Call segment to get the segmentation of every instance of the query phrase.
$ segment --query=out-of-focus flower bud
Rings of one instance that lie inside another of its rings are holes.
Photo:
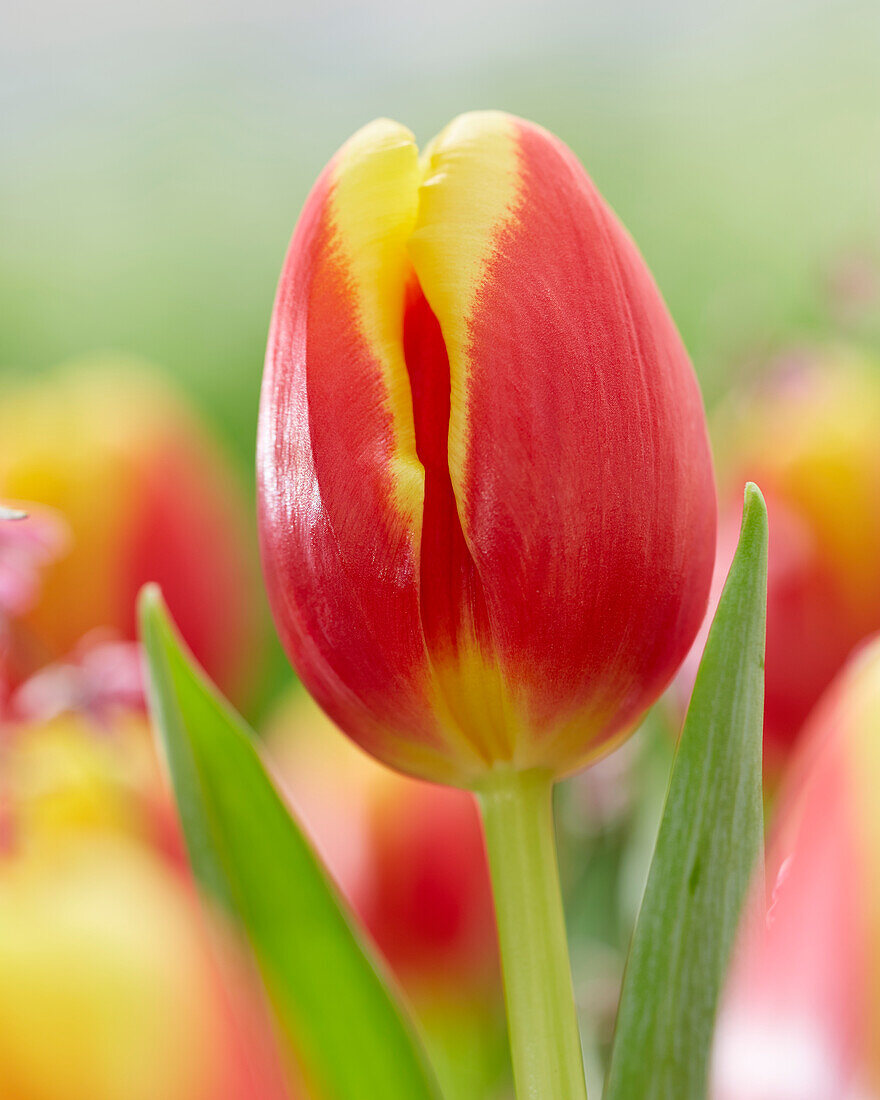
[[[880,1047],[877,1028],[880,1017],[880,815],[876,799],[880,776],[880,641],[878,637],[856,654],[812,715],[782,794],[766,868],[770,894],[765,919],[747,923],[733,965],[716,1036],[713,1100],[866,1100],[880,1095]],[[763,890],[755,902],[763,914]]]
[[[194,893],[186,881],[139,845],[105,835],[68,837],[64,845],[29,853],[27,857],[0,858],[0,1076],[4,1100],[249,1100],[283,1100],[287,1095],[253,980],[224,934],[201,915]]]
[[[282,705],[266,732],[267,754],[295,811],[311,835],[335,880],[409,991],[436,992],[437,987],[464,996],[498,984],[494,912],[481,830],[475,802],[469,793],[408,779],[386,769],[353,746],[300,688]]]
[[[721,581],[735,547],[735,537],[725,537],[725,523],[731,532],[743,480],[759,482],[767,502],[771,528],[768,580],[765,710],[765,752],[769,768],[776,769],[790,748],[811,709],[858,642],[880,627],[880,369],[851,351],[832,349],[792,354],[779,362],[749,390],[733,396],[720,411],[713,428],[721,487],[722,512],[718,577]]]
[[[6,387],[0,397],[0,491],[6,500],[47,504],[59,512],[70,527],[70,550],[45,570],[43,594],[26,615],[31,645],[21,657],[23,675],[67,654],[84,634],[97,627],[111,628],[122,638],[135,637],[135,597],[143,583],[157,580],[186,639],[204,666],[226,691],[240,694],[252,670],[257,628],[255,570],[247,540],[249,521],[243,495],[227,462],[187,406],[159,375],[125,359],[73,363],[13,388]]]
[[[704,614],[714,553],[715,495],[701,399],[686,352],[642,258],[573,155],[558,139],[531,123],[493,111],[456,118],[420,155],[410,132],[392,121],[376,121],[359,132],[333,158],[309,197],[290,246],[275,304],[263,386],[258,452],[261,541],[271,601],[286,650],[309,690],[346,733],[384,762],[424,778],[475,786],[495,766],[564,773],[596,759],[621,739],[663,689],[687,652]]]

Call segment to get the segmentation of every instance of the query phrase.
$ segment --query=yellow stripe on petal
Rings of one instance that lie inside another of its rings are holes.
[[[460,115],[429,144],[422,158],[423,179],[419,193],[417,224],[409,243],[409,252],[423,292],[440,323],[449,357],[451,393],[449,464],[454,485],[460,483],[465,455],[467,358],[470,317],[498,236],[515,212],[520,182],[516,121],[505,113],[486,111]]]
[[[352,283],[361,330],[381,366],[396,447],[393,463],[393,479],[398,491],[398,504],[407,513],[420,516],[424,490],[424,473],[416,455],[412,400],[403,347],[404,299],[413,271],[406,244],[416,225],[420,176],[418,152],[412,132],[398,123],[380,118],[361,129],[341,148],[334,161],[330,209],[336,240]]]

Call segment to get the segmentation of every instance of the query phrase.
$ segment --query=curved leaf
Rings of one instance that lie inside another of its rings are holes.
[[[139,598],[140,625],[149,669],[151,711],[163,739],[192,865],[199,880],[237,918],[250,941],[279,1024],[315,1094],[325,1100],[377,1100],[380,1096],[404,1100],[438,1100],[439,1090],[412,1025],[365,944],[313,850],[277,794],[264,769],[246,726],[195,666],[170,621],[157,588],[148,585]]]

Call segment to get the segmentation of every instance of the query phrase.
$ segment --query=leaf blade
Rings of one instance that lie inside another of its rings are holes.
[[[763,843],[761,765],[768,528],[766,508],[758,487],[747,484],[740,540],[709,635],[676,755],[645,893],[627,961],[604,1100],[703,1100],[706,1094],[711,1041],[718,1000],[742,908]]]
[[[362,1100],[390,1094],[403,1100],[440,1100],[439,1088],[412,1025],[310,845],[275,790],[262,765],[249,730],[193,664],[170,621],[158,590],[149,585],[140,596],[141,631],[150,675],[150,707],[163,741],[193,869],[204,888],[237,918],[250,941],[279,1024],[316,1094],[327,1100]]]

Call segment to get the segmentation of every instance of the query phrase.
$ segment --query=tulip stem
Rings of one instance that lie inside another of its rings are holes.
[[[583,1060],[575,1006],[559,876],[552,805],[553,777],[545,771],[496,773],[478,792],[494,894],[517,1100],[587,1100]]]

